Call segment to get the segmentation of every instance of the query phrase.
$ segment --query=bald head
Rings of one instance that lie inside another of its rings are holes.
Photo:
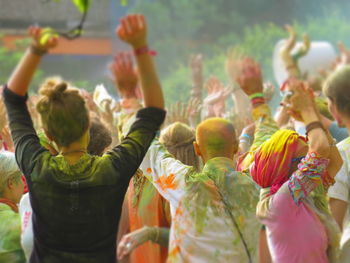
[[[237,142],[234,128],[231,122],[221,118],[211,118],[204,121],[199,124],[196,130],[196,135],[197,153],[206,161],[212,158],[219,157],[224,157],[233,158],[233,156],[237,150]]]

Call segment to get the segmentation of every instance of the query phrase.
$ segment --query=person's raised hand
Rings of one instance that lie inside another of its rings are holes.
[[[117,27],[116,32],[117,36],[123,41],[127,43],[133,47],[135,49],[141,48],[142,47],[147,46],[147,25],[144,16],[139,14],[131,14],[133,15],[128,15],[124,17],[120,20],[120,25]]]
[[[254,59],[248,58],[244,58],[237,63],[237,71],[236,80],[238,84],[239,84],[241,88],[248,96],[257,93],[262,93],[263,91],[263,85],[261,69],[258,63],[253,60]]]
[[[189,125],[189,115],[188,106],[184,103],[178,101],[175,104],[171,105],[167,115],[168,120],[167,120],[169,124],[171,124],[175,122],[180,122]]]
[[[138,82],[138,75],[136,70],[133,64],[131,53],[121,52],[116,54],[113,61],[110,65],[109,68],[112,74],[112,77],[118,88],[121,96],[124,97],[132,96],[136,97],[136,90]]]
[[[28,33],[29,35],[32,39],[32,46],[33,46],[38,49],[45,51],[47,51],[54,48],[58,45],[59,39],[58,35],[54,33],[53,32],[52,30],[48,29],[44,29],[40,27],[36,26],[30,26],[28,29]]]
[[[312,112],[316,113],[315,108],[314,97],[312,89],[308,87],[306,83],[301,81],[297,79],[290,79],[288,82],[288,90],[289,94],[285,97],[283,103],[287,108],[289,114],[297,120],[303,121],[303,115],[308,114]]]
[[[187,108],[188,116],[194,118],[200,115],[200,114],[202,107],[201,100],[197,98],[190,98],[188,104]]]

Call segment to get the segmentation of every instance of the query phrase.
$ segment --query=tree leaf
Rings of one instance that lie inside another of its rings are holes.
[[[90,0],[72,0],[73,3],[81,13],[83,13],[87,11],[90,6]]]
[[[127,6],[128,2],[128,0],[120,0],[121,7],[122,6]]]

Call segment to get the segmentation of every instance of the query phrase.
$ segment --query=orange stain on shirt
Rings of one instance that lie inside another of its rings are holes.
[[[183,213],[180,207],[177,208],[175,214],[176,212],[176,216],[181,216]]]
[[[180,250],[179,246],[175,246],[177,247],[173,247],[175,248],[173,249],[169,252],[169,257],[172,258],[170,257],[175,257],[180,251]]]
[[[151,168],[147,168],[146,171],[148,173],[152,173],[152,169]]]
[[[173,180],[175,180],[175,175],[173,174],[168,175],[170,176],[163,175],[159,177],[160,178],[156,180],[156,182],[162,189],[163,190],[169,189],[173,189],[173,190],[177,188],[177,183]]]

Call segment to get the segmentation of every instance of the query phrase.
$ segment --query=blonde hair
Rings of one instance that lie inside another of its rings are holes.
[[[7,180],[12,179],[14,179],[17,183],[21,178],[21,173],[17,165],[14,153],[5,151],[1,151],[0,154],[0,198],[3,194],[3,192],[6,186]]]
[[[161,133],[160,138],[160,142],[164,144],[168,151],[177,159],[183,163],[187,165],[193,166],[198,171],[200,167],[199,163],[199,159],[196,154],[193,145],[194,140],[195,142],[195,131],[187,125],[179,122],[175,122],[164,129]]]
[[[68,87],[67,83],[56,77],[47,79],[40,88],[40,93],[41,97],[36,106],[37,110],[41,116],[43,127],[57,144],[60,146],[67,146],[81,138],[87,130],[89,126],[89,116],[87,108],[85,106],[85,101],[79,94],[79,90],[74,88]]]
[[[335,105],[337,110],[347,116],[350,116],[350,91],[349,93],[350,87],[350,66],[345,66],[333,72],[327,79],[323,88],[324,93]]]

